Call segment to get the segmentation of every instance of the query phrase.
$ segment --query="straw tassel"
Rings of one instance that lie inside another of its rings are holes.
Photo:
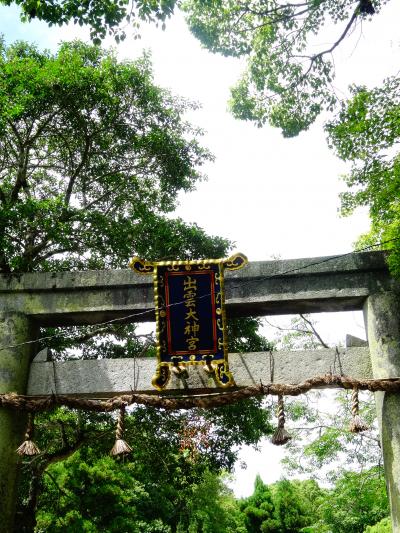
[[[369,429],[368,425],[365,422],[359,415],[359,404],[358,389],[355,387],[352,391],[352,405],[351,409],[352,413],[352,420],[349,428],[350,432],[354,433],[358,433]]]
[[[126,442],[123,438],[124,432],[125,404],[121,404],[120,410],[117,423],[116,434],[116,440],[114,445],[111,451],[110,450],[110,455],[115,456],[122,455],[130,453],[132,449]]]
[[[27,430],[26,428],[25,438],[24,442],[20,445],[16,451],[16,453],[22,456],[32,456],[40,454],[40,450],[37,445],[33,442],[32,438],[34,430],[34,417],[32,413],[29,413],[28,416]]]
[[[275,445],[283,445],[287,443],[292,437],[286,430],[284,426],[285,425],[285,421],[284,404],[283,395],[278,395],[278,427],[275,432],[272,438],[272,443]]]

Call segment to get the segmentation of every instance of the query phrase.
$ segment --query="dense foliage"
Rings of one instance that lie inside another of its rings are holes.
[[[136,253],[149,259],[182,255],[188,258],[205,254],[218,257],[225,253],[228,242],[219,238],[209,239],[198,226],[185,224],[180,220],[167,220],[162,214],[174,209],[177,192],[191,190],[199,176],[199,167],[212,156],[199,145],[198,137],[201,132],[184,121],[183,114],[191,105],[154,85],[149,61],[146,57],[134,62],[118,62],[114,54],[79,42],[61,45],[57,54],[51,55],[25,43],[17,43],[8,48],[2,43],[0,47],[0,202],[0,268],[1,272],[126,267],[127,258]]]
[[[218,475],[221,468],[230,466],[225,463],[224,452],[231,446],[232,434],[237,433],[241,425],[240,421],[226,430],[227,443],[212,431],[204,431],[205,426],[210,430],[210,423],[196,415],[188,418],[183,412],[168,416],[160,411],[144,408],[136,408],[128,418],[126,436],[134,450],[126,459],[116,460],[104,456],[105,446],[112,446],[112,431],[108,431],[104,425],[102,438],[93,440],[63,462],[58,462],[47,469],[37,507],[37,529],[47,531],[135,531],[139,532],[204,531],[224,533],[232,522],[237,511],[232,498]],[[100,421],[96,420],[97,430],[100,435]]]
[[[284,533],[323,533],[363,533],[368,525],[372,526],[388,515],[389,511],[384,479],[375,469],[358,474],[354,473],[346,473],[339,478],[332,489],[323,489],[314,481],[291,481],[283,479],[269,486],[263,483],[260,477],[256,477],[254,492],[251,496],[239,501],[240,508],[245,517],[246,532],[251,533],[265,532]],[[386,525],[388,519],[384,518]]]
[[[254,0],[126,0],[120,1],[112,0],[84,3],[74,0],[42,0],[38,2],[30,0],[0,0],[5,6],[15,3],[21,7],[23,20],[37,18],[51,24],[64,24],[71,21],[89,26],[92,38],[97,44],[108,33],[113,33],[118,41],[125,36],[123,21],[137,30],[140,21],[161,22],[162,26],[177,6],[184,11],[190,29],[206,48],[214,52],[247,59],[247,68],[239,82],[232,90],[231,110],[237,118],[255,121],[259,126],[268,122],[273,126],[281,128],[284,135],[290,137],[309,127],[323,109],[332,110],[338,100],[331,85],[335,75],[333,52],[352,32],[357,25],[377,15],[387,0],[329,0],[306,2],[294,2]],[[331,26],[335,29],[331,34],[326,28]]]
[[[400,275],[400,210],[399,206],[400,188],[400,160],[398,150],[398,144],[400,140],[400,100],[399,95],[400,77],[393,77],[386,80],[382,86],[369,90],[365,87],[353,87],[353,98],[347,102],[343,103],[341,111],[335,120],[326,125],[330,143],[340,158],[351,163],[351,171],[345,178],[349,190],[342,194],[342,209],[344,214],[349,214],[358,206],[368,206],[372,225],[370,234],[365,236],[361,242],[389,241],[384,247],[393,251],[389,259],[392,270],[396,275]]]
[[[261,126],[268,121],[271,125],[281,128],[284,135],[290,137],[309,127],[323,109],[332,109],[336,101],[336,97],[330,85],[334,77],[334,63],[331,54],[358,22],[370,17],[380,10],[384,2],[349,0],[339,2],[332,0],[292,3],[276,1],[266,2],[262,0],[238,2],[234,0],[190,0],[184,4],[188,14],[188,23],[193,33],[211,51],[234,57],[246,57],[248,61],[247,69],[238,84],[233,88],[231,106],[234,115],[239,118],[254,121]],[[334,37],[327,37],[325,27],[331,24],[335,25]],[[315,46],[318,40],[325,44]]]
[[[123,29],[123,23],[130,23],[135,27],[141,21],[164,22],[172,13],[177,0],[97,0],[93,2],[83,2],[79,0],[0,0],[0,4],[9,6],[14,3],[21,7],[21,20],[29,21],[35,18],[45,21],[49,26],[66,24],[72,21],[76,24],[89,26],[91,38],[95,44],[100,44],[102,39],[109,33],[114,34],[117,42],[125,38],[125,33]]]

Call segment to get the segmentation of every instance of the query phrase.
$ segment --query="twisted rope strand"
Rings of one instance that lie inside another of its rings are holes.
[[[278,397],[278,428],[284,428],[285,423],[285,419],[284,404],[283,397],[284,396],[280,395]]]
[[[286,431],[285,426],[285,421],[284,402],[283,395],[279,393],[278,398],[278,408],[277,412],[278,420],[278,426],[271,440],[272,444],[279,446],[285,444],[292,438],[290,434]]]
[[[325,387],[333,387],[349,389],[367,390],[371,392],[381,391],[395,393],[400,392],[400,378],[361,380],[345,376],[326,374],[328,375],[316,376],[297,385],[288,384],[261,384],[247,387],[229,392],[217,392],[202,396],[189,396],[171,397],[158,395],[135,393],[122,395],[107,399],[90,399],[64,395],[54,395],[42,397],[37,397],[7,393],[0,395],[0,406],[14,409],[34,412],[39,411],[45,411],[57,406],[64,406],[72,408],[98,412],[110,412],[120,408],[123,404],[127,405],[138,404],[169,410],[199,408],[211,408],[234,403],[242,399],[267,395],[278,395],[297,396],[313,389]]]
[[[349,429],[353,433],[358,433],[367,430],[369,428],[365,421],[360,417],[359,412],[359,401],[358,388],[354,387],[352,391],[352,405],[351,410],[352,414],[352,418]]]
[[[123,438],[124,434],[124,423],[126,403],[124,401],[120,407],[117,423],[116,432],[116,439],[113,447],[110,452],[110,455],[114,456],[118,456],[123,455],[130,453],[132,449],[126,442]]]

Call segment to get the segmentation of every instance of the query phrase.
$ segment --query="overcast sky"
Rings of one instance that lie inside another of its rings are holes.
[[[175,93],[200,102],[203,109],[190,114],[191,121],[205,129],[204,142],[216,156],[216,161],[205,168],[209,180],[200,184],[196,191],[181,197],[177,214],[190,222],[196,222],[209,233],[227,237],[236,243],[236,248],[253,260],[263,260],[278,256],[288,258],[334,255],[351,251],[358,236],[368,229],[368,217],[364,210],[348,218],[340,218],[338,194],[345,189],[340,177],[348,168],[328,149],[323,130],[324,116],[307,132],[294,139],[283,139],[279,131],[268,127],[258,129],[252,124],[234,120],[226,110],[230,89],[244,68],[239,60],[229,59],[210,54],[189,34],[181,15],[169,22],[164,32],[153,27],[143,28],[141,42],[129,38],[117,48],[121,58],[132,59],[141,54],[143,47],[152,50],[155,80]],[[381,82],[383,78],[398,72],[400,3],[391,1],[373,21],[357,28],[335,55],[337,78],[334,84],[338,95],[346,96],[349,83],[365,84],[371,87]],[[88,32],[73,26],[68,28],[49,28],[42,23],[20,24],[17,8],[0,7],[0,31],[8,42],[24,38],[42,47],[55,50],[59,41],[76,37],[87,38]],[[265,481],[270,482],[280,476],[278,461],[283,449],[266,446],[261,454],[250,454],[245,450],[242,455],[248,463],[248,470],[239,472],[234,489],[239,496],[251,493],[255,473],[260,472]],[[333,342],[348,332],[363,337],[363,323],[360,314],[342,314],[332,321],[322,316],[320,330],[328,341]]]

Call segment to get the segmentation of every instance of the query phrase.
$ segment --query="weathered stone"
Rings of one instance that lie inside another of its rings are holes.
[[[280,261],[253,262],[241,270],[226,272],[226,307],[228,316],[272,315],[305,312],[339,311],[361,309],[366,297],[372,292],[391,289],[395,284],[388,272],[383,252],[352,254],[342,257],[327,257]],[[128,322],[150,321],[154,319],[152,276],[140,275],[128,270],[114,271],[95,271],[64,273],[37,273],[18,276],[0,276],[0,312],[22,312],[39,321],[41,325],[68,325],[97,323],[112,319],[125,317]]]
[[[151,384],[151,376],[155,373],[156,361],[153,357],[132,359],[78,360],[58,362],[32,362],[27,393],[31,395],[70,394],[90,397],[105,397],[137,391],[148,393],[157,393]],[[229,362],[237,387],[244,387],[261,383],[279,383],[296,384],[318,375],[329,373],[342,373],[358,379],[370,379],[372,375],[368,348],[351,348],[337,353],[332,349],[324,349],[312,351],[274,352],[263,352],[229,355]],[[189,366],[189,377],[181,380],[173,374],[166,390],[176,391],[185,389],[192,394],[216,391],[217,385],[208,375],[201,366]]]
[[[346,336],[345,342],[345,346],[349,348],[350,347],[363,347],[368,346],[368,342],[355,336],[348,334]]]
[[[18,314],[0,315],[0,337],[1,341],[0,360],[0,393],[13,392],[25,394],[28,376],[32,345],[24,345],[13,348],[12,346],[25,342],[34,336],[31,323],[26,316]],[[6,409],[0,409],[0,532],[5,533],[11,532],[15,505],[17,467],[18,457],[15,451],[22,441],[26,422],[26,417],[24,413],[13,411]]]
[[[382,379],[400,376],[400,296],[394,292],[370,295],[365,305],[365,315],[366,319],[373,374],[374,378]],[[394,533],[400,533],[400,395],[391,393],[377,392],[375,396],[384,462],[386,484],[391,507],[392,527]]]

